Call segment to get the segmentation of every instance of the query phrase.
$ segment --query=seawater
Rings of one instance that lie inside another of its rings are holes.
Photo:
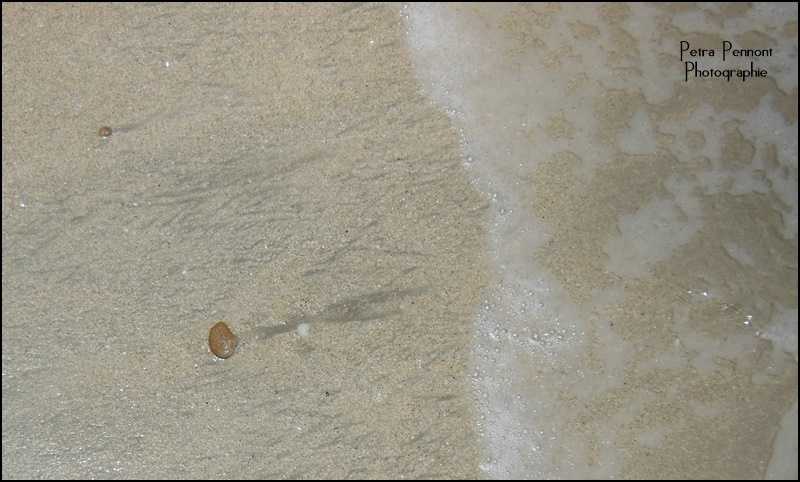
[[[691,8],[668,5],[412,5],[403,8],[413,59],[421,87],[433,103],[446,111],[462,134],[463,166],[492,205],[488,255],[492,263],[492,282],[476,316],[470,373],[479,410],[484,472],[492,478],[589,478],[630,476],[725,476],[727,469],[741,475],[796,476],[797,381],[797,6],[755,5],[748,9],[722,4]],[[710,69],[748,70],[751,62],[767,72],[766,78],[686,78],[686,60]],[[710,450],[747,428],[765,440],[755,453],[733,443],[727,450],[716,450],[711,462],[686,452]],[[769,57],[721,59],[724,41],[745,49],[771,49]],[[691,59],[681,59],[682,41],[706,51]],[[741,422],[756,407],[769,413]],[[759,398],[767,386],[778,397]],[[721,378],[740,386],[729,391]]]

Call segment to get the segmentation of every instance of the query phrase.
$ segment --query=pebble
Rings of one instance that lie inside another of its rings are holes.
[[[217,357],[225,359],[230,357],[234,352],[237,345],[237,338],[230,330],[224,322],[219,322],[211,328],[209,336],[209,346],[211,350]]]

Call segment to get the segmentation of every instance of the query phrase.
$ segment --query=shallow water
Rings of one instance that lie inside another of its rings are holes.
[[[797,341],[797,6],[715,4],[699,8],[679,5],[544,5],[412,4],[405,8],[413,60],[424,91],[462,132],[463,163],[476,185],[491,202],[492,220],[489,229],[490,287],[476,319],[470,374],[481,413],[482,469],[492,478],[725,478],[796,477]],[[766,71],[764,78],[685,77],[690,59],[705,71]],[[726,45],[758,52],[760,57],[721,57]],[[697,51],[685,53],[681,62],[682,41]]]

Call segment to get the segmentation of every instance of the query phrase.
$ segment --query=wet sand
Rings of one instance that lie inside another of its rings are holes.
[[[477,314],[493,286],[488,243],[494,205],[462,167],[457,125],[423,95],[411,64],[399,5],[69,5],[3,4],[3,478],[482,478],[486,426],[471,383]],[[773,299],[796,311],[796,239],[782,240],[769,196],[706,199],[706,228],[643,279],[611,275],[626,268],[606,263],[605,242],[616,235],[620,220],[655,193],[666,196],[663,179],[683,173],[660,156],[618,155],[589,175],[568,156],[557,156],[518,179],[531,196],[522,199],[547,221],[552,242],[529,251],[539,264],[563,280],[563,289],[592,328],[586,361],[596,391],[578,393],[570,372],[549,392],[569,423],[559,435],[579,443],[583,459],[554,446],[565,471],[572,464],[622,477],[760,477],[765,473],[782,413],[796,412],[796,359],[752,332],[765,327],[776,307],[758,300]],[[754,230],[744,244],[768,268],[749,291],[734,255],[706,255],[721,233],[748,234],[742,219],[757,219],[759,230],[772,233],[766,245]],[[643,100],[611,92],[595,100],[592,111],[603,121],[597,141],[613,147]],[[208,349],[208,329],[223,319],[240,341],[232,358],[219,360]],[[683,103],[662,103],[654,118],[667,119],[716,90],[683,91]],[[602,377],[617,366],[605,363],[616,346],[624,349],[624,385],[604,385]],[[709,280],[731,280],[730,288],[711,299],[684,290],[708,285]],[[754,92],[732,92],[721,105],[748,108]],[[564,119],[551,118],[545,128],[555,139],[563,135]],[[774,105],[795,105],[785,115],[796,118],[796,93]],[[748,152],[730,129],[731,152]],[[525,390],[548,380],[540,369]],[[550,18],[533,9],[531,24]],[[623,184],[635,172],[639,189]],[[99,136],[102,125],[113,128],[112,136]],[[703,164],[691,164],[685,172],[702,172]],[[757,327],[741,323],[752,312]],[[609,455],[619,466],[601,467]],[[790,258],[766,262],[775,252]],[[608,8],[609,22],[622,11]]]
[[[470,478],[479,477],[473,394],[464,373],[474,310],[484,282],[483,242],[487,206],[459,165],[458,137],[447,119],[420,94],[408,58],[397,5],[3,5],[3,477],[19,478]],[[208,351],[208,329],[223,319],[240,340],[234,357],[220,361]],[[114,134],[102,139],[99,128],[111,126]]]

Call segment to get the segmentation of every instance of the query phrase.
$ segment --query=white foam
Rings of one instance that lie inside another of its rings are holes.
[[[303,337],[307,337],[310,331],[310,325],[307,323],[300,323],[297,327],[297,331],[300,336]]]
[[[664,199],[655,197],[632,214],[622,216],[618,226],[621,236],[607,240],[604,250],[608,256],[605,268],[625,278],[649,278],[649,267],[656,263],[667,259],[676,248],[689,241],[701,226],[697,217],[687,219],[686,214],[675,199]]]
[[[658,151],[658,144],[655,137],[655,131],[648,115],[643,107],[639,107],[630,123],[629,128],[623,132],[619,139],[619,146],[622,151],[629,154],[651,154]]]
[[[603,162],[603,147],[590,148],[591,140],[582,133],[573,137],[557,129],[560,121],[594,131],[594,117],[581,115],[581,97],[598,88],[592,85],[567,100],[561,91],[564,85],[555,85],[533,67],[514,73],[503,60],[514,39],[505,39],[468,11],[473,7],[417,4],[405,9],[411,16],[413,46],[426,93],[457,120],[464,133],[465,156],[476,183],[491,197],[495,215],[490,228],[491,243],[490,254],[495,263],[494,285],[476,321],[477,331],[473,358],[477,361],[473,376],[480,410],[484,415],[480,426],[488,452],[482,466],[492,477],[569,477],[585,473],[589,456],[581,439],[560,431],[580,409],[566,407],[559,398],[566,392],[584,401],[618,385],[621,379],[613,376],[633,354],[611,329],[595,333],[604,343],[609,372],[597,378],[579,361],[587,346],[587,310],[574,304],[564,292],[561,281],[529,255],[531,251],[550,242],[548,225],[541,223],[514,187],[520,178],[553,155],[571,146],[598,154],[581,167],[590,170]],[[591,472],[594,476],[614,476],[616,455],[608,451],[602,469]],[[493,7],[481,13],[497,19],[505,10]],[[594,301],[605,304],[620,293],[605,293]],[[528,142],[519,138],[530,132],[537,151],[530,151]],[[544,125],[557,127],[548,131],[537,128]],[[570,40],[566,35],[560,42],[566,46]],[[538,95],[527,95],[534,88]]]
[[[664,66],[665,59],[676,59],[679,51],[672,40],[658,34],[656,6],[626,5],[627,15],[618,26],[604,19],[601,7],[587,4],[537,8],[531,28],[524,28],[513,4],[413,4],[404,7],[413,59],[423,91],[452,118],[462,133],[463,163],[491,203],[493,215],[489,228],[489,255],[493,263],[493,282],[475,321],[472,377],[481,417],[480,432],[486,446],[482,467],[492,478],[619,478],[622,455],[616,446],[621,427],[641,414],[654,395],[647,391],[634,391],[624,408],[597,423],[591,454],[584,439],[567,430],[588,404],[622,385],[626,366],[633,366],[639,376],[655,370],[696,370],[704,375],[728,369],[720,360],[738,360],[759,341],[754,333],[728,335],[723,341],[689,329],[690,306],[676,305],[671,324],[677,334],[673,346],[648,359],[635,361],[637,350],[613,328],[604,309],[626,296],[621,284],[595,292],[589,302],[577,304],[568,295],[564,282],[532,255],[552,241],[550,222],[542,220],[526,177],[559,154],[576,153],[575,176],[586,179],[617,155],[664,155],[664,139],[671,139],[667,161],[703,165],[693,176],[667,175],[659,192],[617,219],[618,236],[608,237],[602,249],[608,257],[604,268],[626,280],[649,278],[654,266],[668,258],[703,229],[703,196],[773,192],[783,204],[781,233],[788,239],[797,238],[797,126],[776,117],[771,96],[765,96],[755,114],[697,104],[686,119],[657,118],[648,106],[638,105],[610,146],[607,138],[594,138],[606,122],[595,113],[598,99],[615,90],[641,93],[648,105],[671,99],[684,72]],[[733,124],[754,148],[754,159],[742,167],[726,165],[722,148]],[[713,20],[720,7],[712,5],[675,16],[674,25],[685,31],[721,30]],[[780,75],[797,41],[789,35],[781,37],[780,54],[765,64],[788,93],[797,86],[796,72]],[[735,33],[770,27],[786,8],[756,6],[753,25],[739,19],[725,23]],[[778,312],[765,337],[792,339],[796,352],[797,310]],[[738,239],[723,239],[717,246],[743,265],[757,268],[757,260]],[[666,431],[681,429],[680,423],[639,431],[637,441],[649,447],[660,447]],[[724,413],[727,405],[695,406],[696,415],[711,417]],[[703,300],[714,299],[714,286],[691,287]],[[619,43],[631,41],[626,56],[619,56]],[[678,397],[677,388],[668,388],[667,400]],[[777,160],[768,157],[777,149]]]
[[[775,448],[773,456],[769,462],[766,470],[765,479],[776,480],[789,480],[797,478],[798,430],[798,402],[796,397],[793,406],[785,413],[780,422],[780,429],[773,444]]]
[[[798,357],[798,317],[800,314],[797,308],[789,308],[780,303],[774,303],[775,314],[768,325],[761,334],[762,337],[769,340],[783,350],[794,355],[796,362]]]

